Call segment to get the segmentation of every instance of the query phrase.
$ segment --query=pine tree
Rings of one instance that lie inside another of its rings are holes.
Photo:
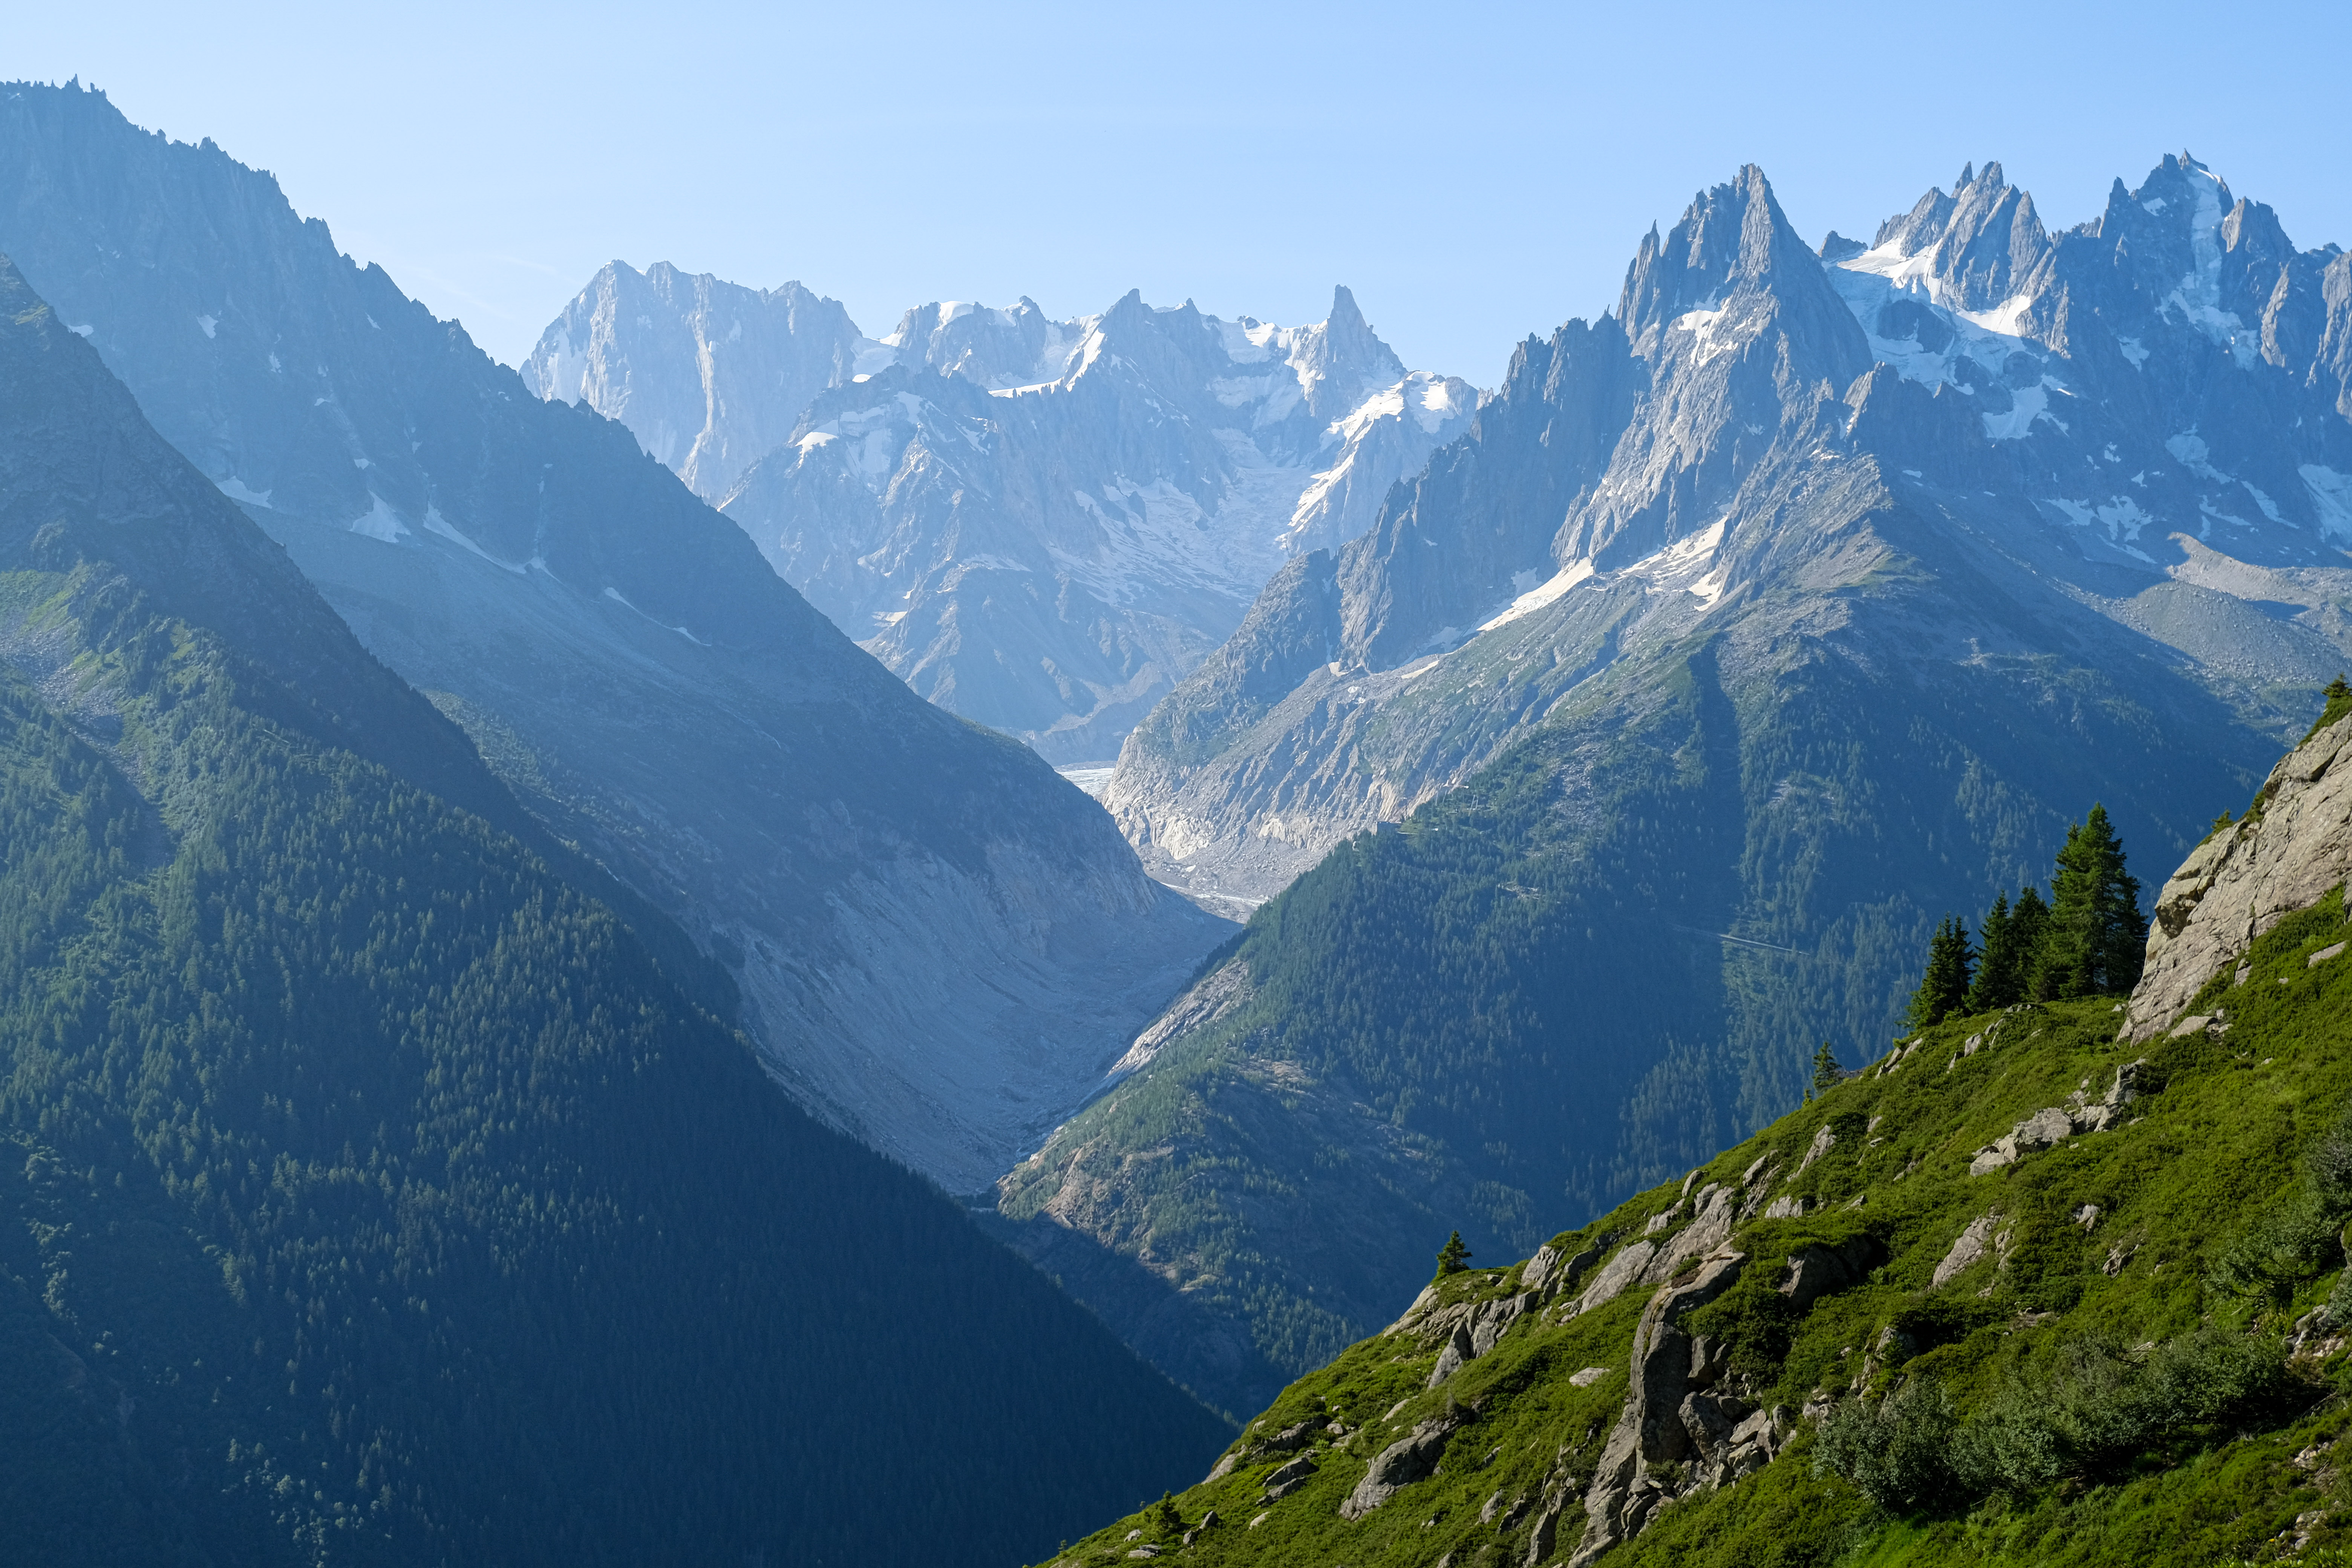
[[[2102,805],[2095,804],[2084,822],[2072,826],[2058,856],[2048,931],[2032,985],[2035,998],[2044,1000],[2126,994],[2137,984],[2144,961],[2147,925],[2138,908],[2139,885],[2126,871],[2125,853]]]
[[[2023,1000],[2030,988],[2042,952],[2049,939],[2050,910],[2037,888],[2030,886],[2021,890],[2011,911],[2010,941],[2018,957],[2020,994],[2017,1000]]]
[[[1161,1538],[1181,1535],[1184,1528],[1184,1521],[1170,1493],[1163,1489],[1163,1494],[1152,1512],[1152,1523],[1155,1533]]]
[[[2021,999],[2025,975],[2014,938],[2013,924],[2006,890],[2002,891],[1979,924],[1980,955],[1967,1000],[1968,1012],[1981,1013],[2000,1010]]]
[[[1938,924],[1933,936],[1925,973],[1909,1006],[1908,1022],[1913,1030],[1924,1029],[1966,1010],[1974,956],[1966,925],[1955,916],[1947,915]]]
[[[1823,1040],[1813,1057],[1812,1093],[1818,1095],[1843,1081],[1844,1074],[1828,1041]]]
[[[1463,1242],[1458,1230],[1454,1230],[1437,1256],[1438,1278],[1464,1271],[1473,1253]]]

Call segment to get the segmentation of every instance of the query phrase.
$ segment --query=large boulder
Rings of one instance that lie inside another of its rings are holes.
[[[1402,1488],[1433,1474],[1448,1438],[1462,1423],[1457,1414],[1429,1418],[1416,1425],[1412,1433],[1380,1451],[1371,1461],[1366,1474],[1340,1506],[1341,1517],[1354,1521],[1381,1506]]]
[[[1813,1243],[1800,1248],[1790,1256],[1776,1289],[1801,1313],[1822,1296],[1858,1282],[1886,1258],[1885,1247],[1877,1238],[1864,1233],[1835,1247]]]

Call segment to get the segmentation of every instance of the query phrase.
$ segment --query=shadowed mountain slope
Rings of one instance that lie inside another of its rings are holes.
[[[365,651],[273,542],[147,426],[131,395],[0,260],[0,1501],[12,1558],[58,1563],[848,1561],[860,1552],[982,1564],[1023,1555],[1213,1449],[1220,1426],[911,1173],[814,1122],[768,1087],[745,1040],[675,985],[636,934],[495,822],[521,816],[450,723]],[[1140,1428],[1117,1447],[1083,1434],[1126,1420]]]
[[[547,827],[670,916],[741,992],[741,1019],[771,1068],[807,1107],[957,1191],[976,1190],[1066,1112],[1224,928],[1147,879],[1094,805],[1024,749],[919,701],[770,571],[748,541],[640,449],[628,430],[585,409],[543,401],[373,268],[341,257],[322,224],[299,220],[271,180],[219,152],[141,132],[96,93],[19,84],[0,90],[0,247],[131,389],[157,429],[277,539],[372,650],[461,725],[509,788]]]

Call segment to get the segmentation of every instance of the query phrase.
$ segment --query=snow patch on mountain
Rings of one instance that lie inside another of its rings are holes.
[[[1948,289],[1937,273],[1933,252],[1909,253],[1906,235],[1828,267],[1831,281],[1867,335],[1873,354],[1912,381],[1929,386],[1948,385],[1985,404],[1980,415],[1989,438],[2018,439],[2029,434],[2035,421],[2045,418],[2064,426],[2050,403],[2051,395],[2071,395],[2047,351],[2025,334],[2021,324],[2035,300],[2030,294],[2017,293],[1989,310],[1968,310],[1950,301]]]

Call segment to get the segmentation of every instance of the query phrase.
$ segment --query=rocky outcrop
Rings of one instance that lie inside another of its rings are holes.
[[[1992,1247],[2000,1218],[1999,1212],[1990,1212],[1970,1222],[1955,1241],[1935,1270],[1930,1284],[1930,1289],[1940,1289],[1982,1259]]]
[[[2196,847],[2165,884],[2157,902],[2142,976],[2131,997],[2122,1034],[2137,1043],[2170,1032],[2207,981],[2242,963],[2252,943],[2287,915],[2310,907],[2352,874],[2352,713],[2324,726],[2276,764],[2247,816],[2219,829]]]
[[[1772,1415],[1720,1389],[1727,1360],[1717,1342],[1689,1334],[1682,1325],[1687,1314],[1721,1296],[1737,1282],[1748,1260],[1746,1254],[1726,1249],[1706,1257],[1688,1276],[1659,1290],[1645,1308],[1636,1328],[1630,1361],[1631,1384],[1625,1405],[1585,1493],[1586,1530],[1570,1563],[1580,1568],[1641,1531],[1660,1504],[1694,1487],[1725,1485],[1767,1464],[1780,1440]]]
[[[1339,1507],[1340,1516],[1350,1521],[1360,1519],[1384,1503],[1399,1490],[1434,1473],[1448,1440],[1463,1423],[1458,1413],[1422,1420],[1408,1436],[1386,1447],[1374,1456],[1365,1475]]]
[[[1426,1385],[1434,1388],[1465,1365],[1490,1352],[1506,1331],[1541,1300],[1539,1292],[1528,1291],[1471,1304],[1465,1303],[1432,1317],[1423,1332],[1444,1334],[1444,1345]]]
[[[1811,1243],[1792,1253],[1785,1263],[1783,1276],[1775,1288],[1796,1312],[1805,1311],[1822,1296],[1859,1282],[1887,1258],[1884,1243],[1865,1232],[1835,1247]]]
[[[2138,1098],[2138,1085],[2145,1060],[2119,1065],[2110,1088],[2098,1101],[2089,1101],[2085,1090],[2078,1090],[2066,1105],[2042,1109],[2019,1121],[2012,1131],[1974,1153],[1969,1170],[1969,1175],[1984,1175],[2015,1163],[2021,1155],[2047,1149],[2072,1136],[2103,1131],[2119,1123],[2126,1108]]]
[[[1302,1454],[1268,1474],[1265,1482],[1264,1501],[1270,1502],[1277,1500],[1300,1488],[1319,1468],[1312,1455]]]

